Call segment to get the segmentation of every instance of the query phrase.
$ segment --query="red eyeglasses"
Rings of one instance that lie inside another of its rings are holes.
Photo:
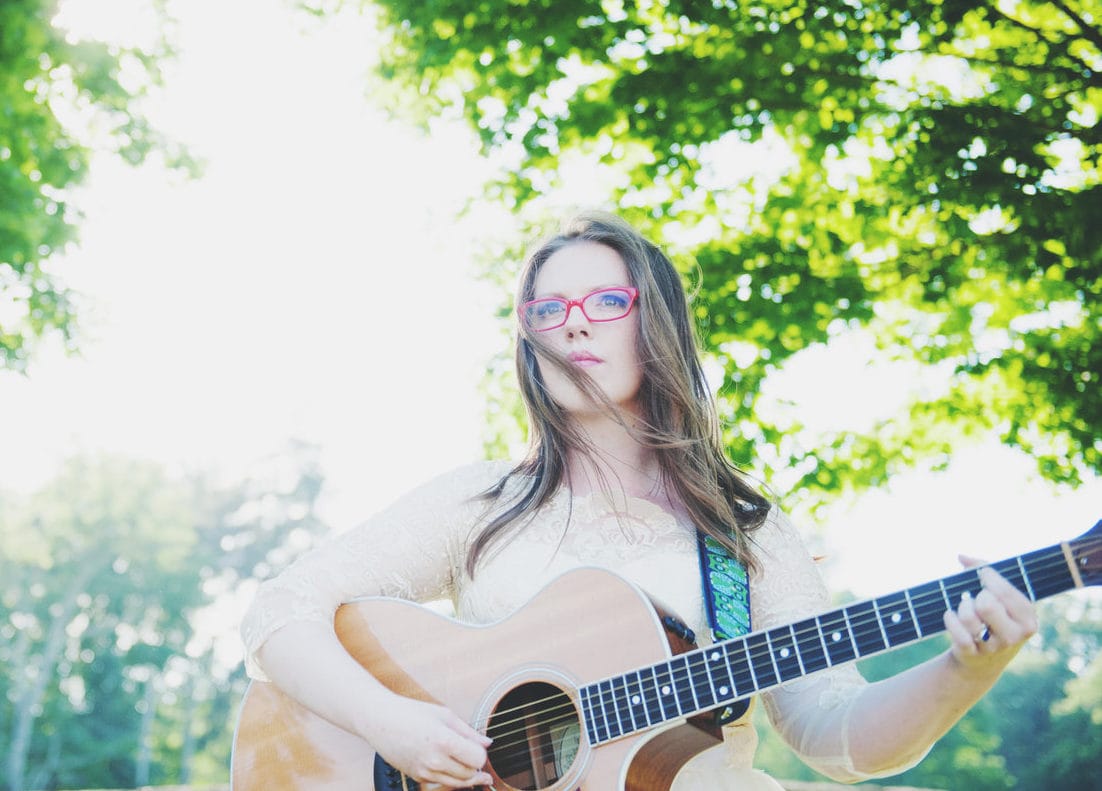
[[[628,315],[638,296],[638,290],[633,287],[615,287],[597,290],[579,299],[545,298],[528,301],[518,307],[519,316],[526,326],[534,331],[543,332],[563,326],[568,319],[571,308],[577,306],[590,322],[606,322],[621,319]]]

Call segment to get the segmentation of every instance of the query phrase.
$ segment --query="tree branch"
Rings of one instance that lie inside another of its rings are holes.
[[[1080,15],[1072,9],[1062,0],[1051,0],[1052,4],[1058,8],[1074,22],[1078,25],[1081,35],[1102,50],[1102,33],[1094,28]]]

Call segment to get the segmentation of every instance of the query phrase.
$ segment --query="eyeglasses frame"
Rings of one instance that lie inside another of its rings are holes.
[[[569,299],[558,297],[551,297],[529,300],[518,306],[517,311],[520,322],[535,332],[547,332],[564,326],[569,320],[571,308],[577,306],[587,321],[594,323],[603,323],[622,320],[628,316],[638,299],[638,289],[632,286],[615,286],[595,290],[577,299]],[[614,318],[602,319],[591,318],[585,310],[583,302],[593,296],[602,293],[611,291],[624,292],[628,294],[630,298],[628,306],[623,315]],[[533,327],[525,320],[525,313],[530,306],[544,302],[558,302],[567,304],[562,322],[556,325],[539,329]]]

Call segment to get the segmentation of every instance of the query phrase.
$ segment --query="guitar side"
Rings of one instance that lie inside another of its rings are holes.
[[[498,790],[526,787],[588,791],[664,791],[682,764],[702,749],[717,743],[717,734],[679,722],[661,733],[637,734],[591,748],[582,729],[576,755],[559,768],[550,758],[526,760],[520,769],[505,745],[512,729],[501,729],[494,709],[506,698],[501,711],[517,709],[516,690],[549,690],[560,693],[576,712],[579,687],[631,667],[659,662],[688,647],[668,634],[661,624],[664,614],[639,589],[605,570],[588,568],[575,570],[553,581],[525,606],[506,619],[487,626],[468,626],[411,603],[390,599],[365,599],[340,607],[335,620],[337,634],[351,655],[389,688],[405,696],[445,705],[478,729],[495,737],[490,766]],[[375,754],[366,742],[313,714],[266,682],[253,682],[245,696],[236,734],[231,772],[232,791],[257,791],[274,788],[307,791],[346,791],[371,789]],[[566,731],[547,729],[537,734],[529,728],[525,743],[547,745]]]

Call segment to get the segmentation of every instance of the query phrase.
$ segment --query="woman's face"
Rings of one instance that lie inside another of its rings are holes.
[[[590,376],[614,404],[632,409],[643,378],[643,368],[638,356],[637,343],[639,320],[638,308],[634,306],[624,318],[611,321],[591,322],[578,306],[572,306],[563,326],[540,333],[540,337],[556,351]],[[599,243],[584,241],[571,243],[557,251],[544,262],[534,281],[533,299],[556,297],[567,299],[580,299],[602,288],[632,286],[625,263],[615,250]],[[592,413],[598,409],[556,367],[539,359],[539,368],[551,396],[565,410],[574,414]]]

